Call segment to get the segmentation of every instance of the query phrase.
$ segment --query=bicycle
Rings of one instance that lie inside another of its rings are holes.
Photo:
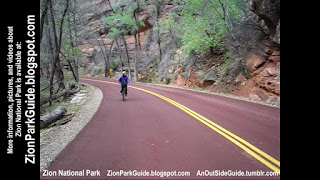
[[[123,87],[122,92],[122,100],[125,101],[126,94],[124,93],[127,91],[127,87]]]
[[[122,96],[122,100],[125,101],[125,97],[128,95],[126,95],[127,89],[127,83],[124,79],[121,83],[122,90],[121,94]]]

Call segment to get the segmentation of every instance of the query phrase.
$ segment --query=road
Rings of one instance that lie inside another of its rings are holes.
[[[126,177],[107,176],[121,171],[130,173],[135,170],[145,172],[157,171],[158,173],[171,171],[182,172],[190,172],[190,176],[181,178],[222,178],[220,177],[199,177],[196,173],[207,172],[227,172],[231,173],[240,172],[275,172],[260,160],[262,156],[255,152],[252,154],[258,154],[258,158],[244,150],[251,149],[235,141],[214,128],[208,123],[199,121],[191,112],[187,113],[186,107],[199,114],[234,134],[280,162],[280,109],[262,105],[209,94],[173,88],[154,86],[137,83],[132,83],[128,90],[129,95],[124,103],[121,99],[119,85],[114,84],[109,80],[107,84],[103,79],[92,78],[90,79],[82,79],[81,81],[95,86],[101,89],[104,96],[100,106],[93,118],[71,143],[66,147],[48,169],[53,173],[62,170],[80,171],[93,170],[91,174],[73,178],[95,179],[136,178],[132,176]],[[163,96],[167,101],[149,93],[135,88],[141,88]],[[253,176],[245,178],[280,179],[280,177]],[[280,167],[266,160],[270,164],[280,171]],[[60,178],[64,179],[67,177],[56,176],[48,178]],[[94,172],[99,172],[101,176],[94,176]],[[223,176],[225,178],[236,178]],[[143,178],[139,175],[138,179]]]

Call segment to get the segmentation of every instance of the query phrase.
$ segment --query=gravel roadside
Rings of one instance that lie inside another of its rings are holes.
[[[103,95],[101,90],[93,86],[86,84],[88,87],[88,94],[86,98],[86,102],[82,106],[69,123],[61,126],[55,126],[49,129],[46,129],[40,132],[40,172],[48,168],[53,160],[57,157],[60,152],[70,143],[92,118],[98,109],[103,98]]]

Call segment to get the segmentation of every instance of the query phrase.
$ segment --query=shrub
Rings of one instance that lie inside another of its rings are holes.
[[[167,77],[165,79],[165,83],[166,85],[170,84],[171,80],[171,78]]]
[[[80,67],[78,71],[79,75],[85,75],[85,69],[82,67]]]
[[[111,69],[115,69],[114,70],[118,67],[119,63],[120,62],[116,59],[114,60],[112,60],[111,63]]]

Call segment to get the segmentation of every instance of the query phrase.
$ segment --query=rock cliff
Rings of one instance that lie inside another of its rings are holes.
[[[146,5],[138,14],[139,19],[143,21],[146,26],[139,29],[140,37],[141,51],[138,70],[141,77],[144,82],[155,82],[170,84],[168,83],[191,87],[195,87],[247,97],[255,101],[261,101],[276,105],[280,105],[280,0],[245,0],[250,11],[245,20],[235,26],[235,35],[239,38],[239,42],[243,51],[242,55],[249,74],[248,78],[241,70],[241,61],[238,61],[236,56],[233,61],[226,60],[227,52],[236,51],[233,49],[234,45],[230,40],[230,37],[225,37],[226,49],[216,49],[210,53],[199,55],[192,54],[186,58],[183,54],[184,47],[179,48],[172,38],[172,34],[164,33],[161,34],[161,47],[159,47],[157,30],[154,28],[157,22],[154,13],[154,5],[152,0],[146,0]],[[119,50],[113,41],[107,37],[109,29],[102,22],[102,18],[112,14],[112,10],[106,0],[80,0],[79,3],[83,16],[84,21],[88,28],[81,31],[85,38],[80,40],[82,55],[80,66],[85,69],[88,74],[95,75],[103,73],[103,69],[105,66],[103,50],[107,52],[111,47],[110,60],[120,72],[120,61],[127,68],[127,63],[124,56],[120,57],[119,54],[124,54],[125,48],[124,42],[119,40]],[[164,17],[167,13],[179,11],[180,4],[171,0],[167,0],[162,3],[159,8],[160,13],[158,18]],[[133,35],[127,34],[125,40],[128,46],[129,59],[133,69],[135,47],[135,40]],[[111,0],[110,3],[120,3],[121,7],[121,1]],[[159,48],[161,48],[161,62],[159,58],[160,53]]]

